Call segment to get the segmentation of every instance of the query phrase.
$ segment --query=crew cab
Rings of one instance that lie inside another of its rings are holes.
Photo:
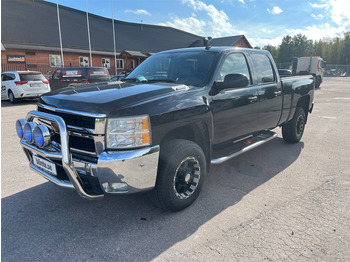
[[[277,134],[272,131],[275,127],[281,127],[284,140],[289,143],[297,143],[302,137],[308,116],[312,112],[314,93],[314,78],[310,75],[280,78],[275,64],[269,52],[263,50],[245,49],[230,47],[208,47],[171,50],[153,55],[136,68],[123,82],[109,82],[64,89],[49,93],[41,97],[36,110],[28,113],[25,119],[19,119],[16,124],[16,129],[31,168],[50,181],[60,186],[77,190],[80,196],[90,199],[97,199],[109,194],[122,194],[148,191],[151,198],[158,206],[173,211],[177,211],[186,208],[196,200],[205,180],[206,175],[212,165],[217,165],[273,139]]]

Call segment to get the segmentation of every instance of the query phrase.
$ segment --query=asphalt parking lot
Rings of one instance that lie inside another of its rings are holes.
[[[127,196],[109,197],[102,200],[90,201],[80,198],[76,192],[58,187],[48,182],[29,169],[27,160],[19,144],[15,129],[15,120],[23,118],[28,111],[35,109],[35,102],[29,101],[13,105],[6,101],[1,101],[1,245],[2,261],[200,261],[350,261],[350,78],[326,78],[320,89],[315,91],[315,108],[309,118],[302,141],[292,145],[284,143],[278,128],[278,137],[262,146],[223,164],[214,166],[209,174],[200,196],[192,206],[180,212],[174,213],[165,212],[153,206],[145,194]]]

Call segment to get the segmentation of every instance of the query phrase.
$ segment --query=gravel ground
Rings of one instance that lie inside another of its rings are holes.
[[[23,118],[28,111],[35,109],[35,102],[28,102],[12,105],[7,101],[2,101],[1,120],[1,190],[1,224],[2,228],[1,245],[2,261],[182,261],[350,261],[350,97],[350,78],[326,78],[320,89],[315,91],[315,111],[310,115],[302,141],[292,145],[284,143],[279,128],[277,138],[266,144],[234,159],[212,168],[199,198],[191,207],[176,213],[165,212],[154,207],[145,194],[111,197],[96,201],[88,201],[81,198],[73,191],[60,188],[48,182],[29,169],[26,158],[18,142],[14,128],[16,119]]]

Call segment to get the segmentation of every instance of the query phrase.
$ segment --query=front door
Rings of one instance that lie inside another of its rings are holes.
[[[256,125],[259,117],[258,88],[252,85],[252,81],[250,72],[245,55],[242,53],[230,53],[225,59],[218,75],[216,78],[217,81],[223,81],[226,75],[231,74],[243,74],[249,79],[249,86],[241,88],[228,88],[212,96],[211,109],[213,114],[214,130],[214,137],[213,144],[215,145],[229,141],[231,141],[256,131]]]

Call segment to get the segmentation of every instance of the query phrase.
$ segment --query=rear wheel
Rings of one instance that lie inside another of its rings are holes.
[[[12,103],[16,103],[17,101],[17,100],[14,95],[12,91],[10,89],[8,93],[9,101]]]
[[[298,107],[297,107],[294,115],[292,119],[288,122],[282,126],[282,135],[284,140],[289,143],[296,143],[300,141],[302,137],[305,127],[306,121],[306,117],[305,112],[302,108]]]
[[[178,139],[169,142],[162,147],[156,186],[154,190],[150,194],[151,200],[158,206],[173,211],[179,211],[189,206],[197,199],[203,184],[206,173],[206,162],[204,154],[201,148],[195,143],[191,141]]]
[[[319,89],[321,84],[321,77],[319,76],[316,77],[315,88],[318,89]]]

